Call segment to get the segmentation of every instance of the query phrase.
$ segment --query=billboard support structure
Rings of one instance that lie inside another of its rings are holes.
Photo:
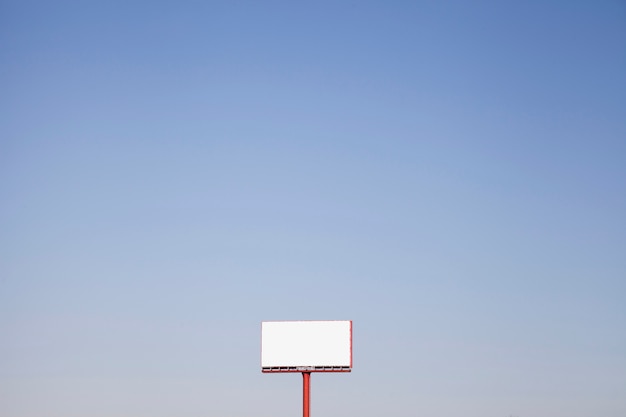
[[[273,322],[261,322],[261,365],[263,373],[290,373],[301,372],[303,379],[303,417],[310,417],[310,381],[312,372],[351,372],[352,364],[352,321],[278,321]]]
[[[310,380],[311,372],[302,372],[303,380],[303,417],[310,417]]]

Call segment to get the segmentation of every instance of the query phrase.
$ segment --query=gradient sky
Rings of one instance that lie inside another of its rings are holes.
[[[10,417],[285,417],[301,413],[301,375],[266,375],[260,373],[260,324],[261,320],[338,319],[354,321],[354,372],[312,376],[312,416],[537,417],[622,417],[626,415],[626,4],[622,1],[109,1],[4,1],[0,7],[0,415]]]

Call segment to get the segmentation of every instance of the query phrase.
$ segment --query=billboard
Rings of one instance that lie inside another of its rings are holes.
[[[297,372],[308,371],[331,372],[350,372],[352,365],[352,321],[268,321],[261,323],[261,366],[263,372]]]

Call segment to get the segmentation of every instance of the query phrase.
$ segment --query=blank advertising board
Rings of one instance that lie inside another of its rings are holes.
[[[298,372],[307,371],[330,372],[350,372],[352,367],[352,321],[269,321],[262,322],[261,353],[261,366],[263,372]]]

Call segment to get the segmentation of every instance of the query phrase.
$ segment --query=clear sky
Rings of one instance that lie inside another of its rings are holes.
[[[288,417],[301,413],[301,376],[260,373],[260,322],[264,320],[333,319],[354,320],[354,371],[350,374],[312,375],[312,414],[317,416],[532,417],[622,417],[626,415],[626,4],[622,1],[96,1],[4,1],[0,5],[0,415],[12,417]]]

